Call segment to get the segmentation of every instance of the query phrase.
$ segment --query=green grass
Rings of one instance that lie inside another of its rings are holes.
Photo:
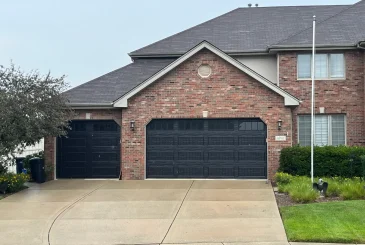
[[[361,200],[355,201],[346,201],[323,203],[317,203],[294,206],[281,207],[280,210],[285,228],[289,241],[298,242],[315,242],[360,243],[365,243],[365,201]]]

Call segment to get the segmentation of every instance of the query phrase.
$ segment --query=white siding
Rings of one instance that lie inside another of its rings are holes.
[[[14,154],[16,158],[17,157],[25,157],[32,154],[37,153],[44,150],[44,139],[41,139],[39,142],[32,146],[29,146],[25,148],[22,152],[17,152]],[[16,173],[16,167],[15,165],[13,166],[8,167],[8,171],[11,172]]]
[[[277,83],[277,59],[275,55],[254,55],[250,56],[243,56],[235,57],[236,59],[256,72],[269,80],[274,83]]]

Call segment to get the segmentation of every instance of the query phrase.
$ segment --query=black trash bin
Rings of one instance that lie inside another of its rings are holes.
[[[45,171],[44,160],[40,158],[31,158],[29,162],[31,169],[31,175],[33,180],[38,183],[44,183],[46,178],[45,173]]]
[[[24,162],[23,162],[25,158],[24,157],[20,157],[15,159],[16,161],[16,172],[17,174],[21,174],[23,172],[24,166]]]

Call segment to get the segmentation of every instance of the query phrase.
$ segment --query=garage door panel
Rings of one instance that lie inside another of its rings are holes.
[[[86,139],[82,137],[82,138],[79,136],[80,137],[64,138],[64,140],[65,148],[82,147],[86,147]]]
[[[238,177],[235,173],[235,167],[231,166],[212,166],[210,167],[209,168],[209,177],[214,178],[233,178]]]
[[[149,177],[152,178],[172,178],[174,177],[173,172],[173,168],[175,168],[171,165],[166,166],[162,165],[158,166],[154,166],[150,165],[147,169],[148,174],[149,172]]]
[[[147,177],[169,178],[173,177],[178,178],[266,178],[267,151],[266,140],[266,125],[259,119],[182,119],[167,120],[153,120],[147,127]]]
[[[197,165],[193,166],[179,165],[177,167],[177,171],[175,171],[175,176],[173,177],[182,178],[204,178],[204,167],[202,166]]]
[[[173,145],[174,143],[174,137],[172,136],[166,136],[168,137],[160,136],[153,136],[155,137],[150,137],[148,140],[148,144],[152,146],[153,145]]]
[[[115,164],[112,166],[106,166],[92,167],[92,176],[95,178],[113,178],[117,175],[119,174],[119,168],[115,166]]]
[[[240,167],[239,170],[239,175],[240,177],[249,178],[262,178],[262,176],[266,176],[267,170],[267,168],[265,167]]]
[[[189,146],[194,145],[204,145],[204,137],[200,136],[179,136],[178,139],[178,143],[176,143],[180,146],[184,146],[185,145]]]
[[[71,124],[71,129],[66,137],[59,137],[57,143],[57,177],[62,178],[115,178],[119,177],[120,167],[120,126],[113,121],[102,121],[88,120],[86,121],[73,121]]]

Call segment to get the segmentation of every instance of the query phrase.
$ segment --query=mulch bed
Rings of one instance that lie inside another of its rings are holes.
[[[284,193],[274,192],[275,194],[275,196],[278,207],[289,206],[301,205],[301,203],[297,203],[291,200],[290,196],[289,195]],[[339,197],[320,197],[322,198],[318,198],[314,203],[331,202],[338,201],[342,201],[343,199]]]

